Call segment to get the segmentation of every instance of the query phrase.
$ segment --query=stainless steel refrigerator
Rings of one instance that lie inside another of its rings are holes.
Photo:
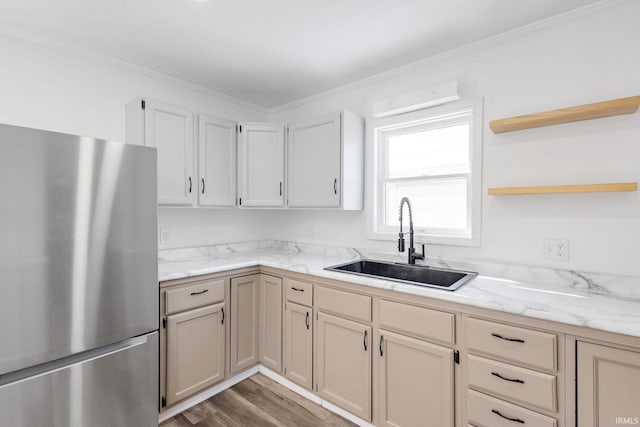
[[[0,426],[23,427],[45,427],[158,426],[158,323],[156,157],[155,149],[0,124]]]

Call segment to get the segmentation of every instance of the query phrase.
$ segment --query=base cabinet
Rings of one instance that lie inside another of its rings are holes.
[[[310,390],[313,386],[312,378],[313,368],[313,323],[312,325],[313,316],[312,309],[298,304],[287,302],[285,310],[285,377],[298,384]]]
[[[168,316],[167,321],[167,353],[166,402],[167,406],[208,387],[222,380],[225,374],[225,349],[224,302]]]
[[[377,398],[375,402],[379,405],[379,413],[378,426],[398,427],[425,426],[425,420],[429,420],[429,425],[443,427],[454,426],[454,362],[452,349],[381,330],[378,340],[377,355],[379,359],[378,370]]]
[[[282,373],[282,310],[283,288],[282,278],[264,274],[260,276],[260,320],[259,324],[260,330],[260,363],[266,367],[278,373]]]
[[[259,301],[260,274],[231,278],[231,289],[230,296],[231,300],[230,321],[231,330],[230,343],[230,373],[234,374],[259,362],[259,337],[258,333]]]
[[[320,312],[317,316],[317,338],[316,342],[317,366],[317,383],[316,392],[323,398],[367,421],[371,421],[371,327],[349,320]]]
[[[640,424],[640,352],[636,352],[583,342],[579,341],[577,349],[577,422],[580,427],[599,427]]]

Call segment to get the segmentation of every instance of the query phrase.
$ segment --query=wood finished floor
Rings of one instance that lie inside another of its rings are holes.
[[[349,421],[308,400],[261,374],[257,374],[162,423],[161,427],[247,427],[251,426],[270,427],[301,427],[305,426],[314,427],[334,426],[339,427],[356,426]]]

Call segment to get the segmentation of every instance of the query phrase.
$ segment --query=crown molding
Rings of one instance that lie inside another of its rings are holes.
[[[194,92],[213,97],[262,114],[268,114],[268,109],[264,107],[217,91],[185,80],[126,61],[110,55],[95,52],[66,43],[61,42],[24,31],[14,27],[5,25],[0,25],[0,36],[6,36],[21,41],[56,50],[60,52],[83,58],[92,61],[119,68],[144,75],[148,77],[190,90]]]
[[[557,15],[511,30],[456,48],[404,65],[363,78],[359,80],[305,97],[274,107],[266,109],[269,114],[273,114],[296,108],[340,94],[400,77],[407,74],[425,69],[444,62],[458,59],[475,54],[559,27],[573,21],[589,16],[611,11],[625,7],[638,4],[638,0],[602,0],[602,1]]]

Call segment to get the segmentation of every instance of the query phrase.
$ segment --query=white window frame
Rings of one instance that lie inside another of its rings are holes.
[[[386,139],[396,131],[400,134],[406,133],[406,128],[410,126],[418,130],[434,129],[446,124],[460,123],[461,118],[469,114],[471,118],[467,121],[470,125],[470,136],[469,151],[470,169],[468,173],[445,175],[434,177],[434,179],[449,178],[464,176],[468,178],[467,195],[468,211],[467,228],[464,232],[456,233],[452,230],[424,229],[415,228],[415,239],[423,243],[479,247],[481,242],[482,138],[482,99],[462,101],[410,113],[383,118],[372,119],[369,134],[370,145],[373,149],[368,164],[373,165],[368,181],[367,189],[369,194],[368,238],[374,240],[397,240],[399,230],[384,225],[385,205],[385,183],[387,182]],[[412,178],[400,178],[395,180],[412,180]],[[415,217],[420,212],[413,212]],[[408,223],[404,231],[408,231]]]

